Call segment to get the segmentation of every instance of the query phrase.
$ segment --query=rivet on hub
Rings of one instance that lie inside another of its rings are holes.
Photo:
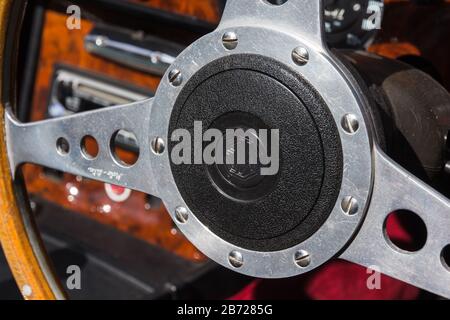
[[[182,84],[183,78],[180,70],[176,69],[174,69],[170,71],[169,74],[168,79],[169,77],[169,82],[174,86],[178,86]]]
[[[308,63],[309,59],[309,54],[306,48],[302,47],[298,47],[294,49],[292,53],[292,58],[295,63],[300,66],[306,65]]]
[[[155,154],[159,155],[163,153],[165,149],[165,144],[163,139],[159,137],[155,137],[151,142],[151,146],[152,150]]]
[[[178,207],[177,207],[175,211],[176,218],[178,222],[183,224],[187,222],[189,216],[188,213],[187,209],[184,207],[180,207],[182,206]]]
[[[244,262],[243,257],[241,253],[237,251],[232,251],[229,255],[229,261],[232,266],[236,268],[241,268]]]
[[[310,253],[304,250],[299,250],[295,253],[294,258],[295,262],[298,266],[304,268],[306,267],[310,264],[311,260]]]
[[[342,127],[347,133],[352,134],[353,134],[357,132],[359,128],[359,124],[358,120],[356,116],[352,114],[346,114],[343,118],[341,122]]]
[[[222,42],[225,48],[229,50],[232,50],[236,48],[238,44],[238,38],[236,33],[231,31],[229,31],[225,33],[222,38]]]
[[[350,196],[345,196],[341,203],[341,207],[344,212],[349,215],[353,215],[357,213],[359,208],[358,203],[358,202],[354,197]]]

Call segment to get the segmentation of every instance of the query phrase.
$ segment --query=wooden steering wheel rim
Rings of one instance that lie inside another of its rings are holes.
[[[7,48],[8,35],[18,38],[23,10],[25,6],[23,1],[1,0],[0,5],[0,130],[0,239],[3,250],[16,282],[24,298],[32,300],[43,299],[47,300],[64,299],[65,295],[59,282],[47,258],[46,253],[33,219],[21,177],[12,177],[7,154],[7,146],[5,136],[5,110],[11,106],[10,92],[14,92],[13,87],[5,90],[5,83],[10,80],[11,58],[18,56]]]

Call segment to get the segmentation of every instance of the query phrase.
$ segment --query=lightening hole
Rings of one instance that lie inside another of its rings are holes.
[[[423,220],[416,214],[411,211],[405,210],[398,210],[388,215],[385,221],[384,231],[388,242],[397,249],[406,252],[416,252],[424,247],[427,239],[427,229]]]
[[[60,155],[64,156],[68,154],[70,150],[70,145],[66,138],[61,137],[59,138],[58,138],[56,143],[57,151]]]
[[[95,159],[98,155],[99,151],[99,147],[97,141],[93,136],[87,135],[81,140],[81,147],[82,153],[85,158],[89,160],[91,160]]]
[[[133,166],[137,161],[139,157],[140,151],[139,145],[136,136],[133,132],[122,129],[118,131],[112,136],[111,141],[111,151],[116,161],[120,164],[124,166]]]
[[[441,260],[445,268],[449,271],[450,271],[450,245],[447,245],[442,251],[441,256]]]
[[[280,6],[286,3],[289,0],[265,0],[266,3],[276,6]]]

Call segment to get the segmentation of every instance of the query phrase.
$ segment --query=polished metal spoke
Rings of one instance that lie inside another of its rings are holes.
[[[277,29],[291,33],[298,29],[298,35],[306,41],[313,45],[321,47],[324,45],[323,22],[322,1],[313,0],[289,0],[285,3],[281,5],[274,5],[265,0],[228,0],[218,29],[224,29],[232,27],[245,26],[265,27],[270,26],[270,28]]]
[[[445,264],[441,255],[444,248],[450,244],[450,201],[402,168],[388,157],[381,151],[375,148],[374,152],[375,170],[375,178],[372,199],[364,222],[355,239],[342,255],[341,258],[369,267],[377,267],[381,273],[391,276],[434,293],[450,298],[450,269]],[[427,240],[423,248],[415,252],[404,251],[396,247],[388,238],[385,228],[388,215],[398,210],[407,210],[416,214],[423,220],[427,229]]]
[[[29,123],[20,123],[8,111],[6,115],[6,122],[9,160],[13,174],[21,164],[31,163],[73,174],[137,190],[157,196],[156,183],[153,178],[152,167],[152,160],[159,157],[150,150],[151,143],[150,116],[153,99],[143,101],[121,106],[111,107],[64,117]],[[113,137],[120,129],[135,133],[140,149],[139,158],[134,165],[128,166],[115,157],[111,145]],[[86,157],[81,142],[85,136],[95,137],[100,151],[95,158]],[[58,145],[58,139],[64,139],[68,144],[68,151],[64,153]]]

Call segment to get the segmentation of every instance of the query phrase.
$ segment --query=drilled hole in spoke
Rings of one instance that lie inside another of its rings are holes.
[[[279,6],[284,4],[289,0],[266,0],[264,1],[272,5]]]
[[[63,156],[68,154],[70,150],[70,146],[68,141],[65,138],[61,137],[57,139],[56,145],[58,153]]]
[[[131,166],[135,164],[139,158],[140,150],[137,138],[133,132],[125,130],[119,130],[112,136],[111,141],[111,150],[112,154],[117,162],[125,166]]]
[[[408,252],[416,252],[423,248],[427,239],[427,229],[423,220],[416,214],[411,211],[405,210],[398,210],[388,215],[385,221],[384,230],[388,242],[396,248]]]
[[[81,140],[81,147],[82,153],[85,158],[89,160],[91,160],[95,159],[98,155],[99,151],[99,147],[97,141],[93,136],[87,135]]]
[[[449,271],[450,271],[450,245],[448,245],[442,250],[441,255],[441,260],[445,268]]]

